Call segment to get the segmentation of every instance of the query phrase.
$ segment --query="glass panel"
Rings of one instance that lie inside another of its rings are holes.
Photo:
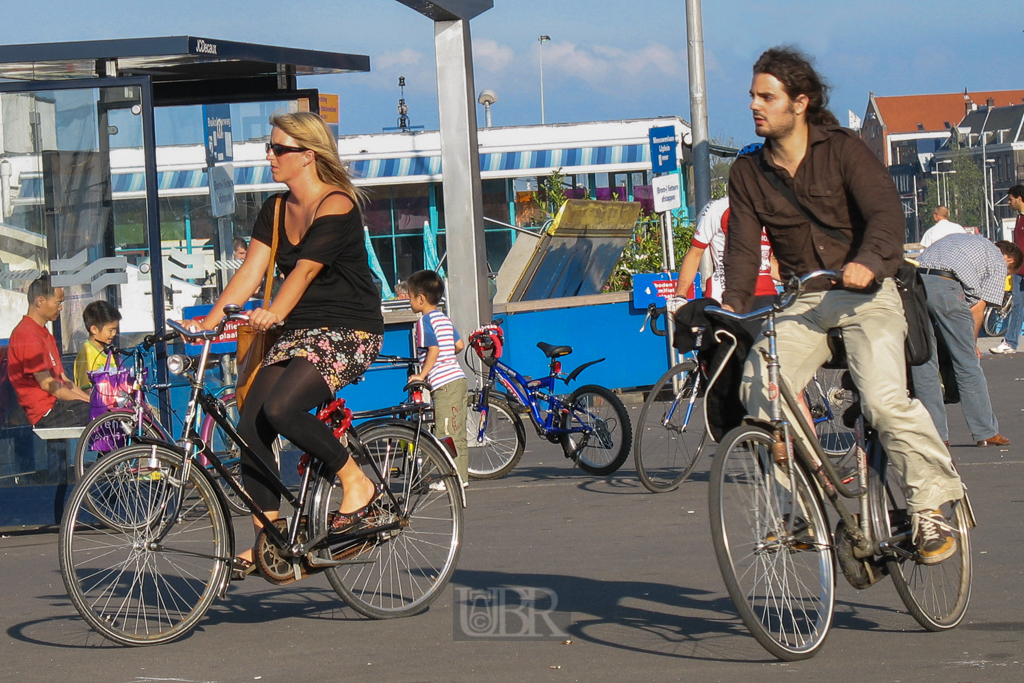
[[[67,451],[74,442],[40,440],[33,436],[18,396],[9,383],[6,340],[27,310],[26,289],[41,271],[51,271],[53,282],[64,290],[64,306],[52,328],[66,375],[73,376],[74,357],[89,335],[81,315],[87,304],[102,299],[120,309],[121,345],[131,344],[131,336],[153,332],[149,279],[142,266],[149,261],[140,87],[129,86],[9,93],[0,93],[0,338],[0,465],[0,486],[66,483]],[[132,177],[112,173],[112,168],[133,168]]]
[[[206,167],[205,152],[206,129],[203,105],[195,105],[159,108],[155,111],[156,141],[161,151],[159,173],[161,220],[161,250],[163,265],[165,317],[173,319],[184,317],[183,309],[196,305],[212,304],[240,264],[241,240],[248,241],[257,215],[264,201],[279,187],[264,172],[267,166],[263,145],[271,134],[270,116],[278,112],[297,111],[301,108],[298,100],[268,101],[217,106],[222,110],[210,115],[228,119],[229,125],[222,130],[232,143],[223,145],[233,152],[233,160],[227,164],[223,177],[233,181],[235,193],[233,211],[228,207],[218,217],[209,192],[209,172]]]

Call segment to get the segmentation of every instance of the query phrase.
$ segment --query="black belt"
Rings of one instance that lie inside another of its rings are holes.
[[[957,275],[953,271],[935,268],[920,267],[917,269],[920,274],[932,275],[949,279],[959,282]]]

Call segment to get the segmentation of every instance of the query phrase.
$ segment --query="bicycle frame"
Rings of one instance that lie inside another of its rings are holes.
[[[768,307],[740,316],[715,307],[707,307],[710,313],[737,320],[766,317],[764,335],[769,345],[766,353],[770,410],[769,427],[776,440],[772,453],[776,465],[789,472],[795,457],[811,476],[849,530],[854,554],[859,559],[865,559],[888,552],[901,552],[894,545],[903,538],[876,539],[872,525],[868,495],[868,466],[881,467],[880,463],[869,463],[867,450],[857,447],[857,490],[851,490],[842,483],[842,478],[818,441],[814,428],[808,422],[794,393],[781,375],[777,346],[776,315],[786,308],[799,293],[804,283],[816,277],[827,276],[835,278],[837,274],[830,271],[816,271],[801,278],[797,289],[786,303],[777,302]],[[841,502],[841,497],[860,501],[857,517]],[[795,418],[795,425],[788,420],[783,410],[783,403]],[[793,519],[787,521],[786,533],[792,533]],[[863,416],[859,420],[863,427]]]
[[[401,525],[400,521],[341,534],[331,534],[327,532],[303,542],[298,541],[302,517],[306,509],[313,474],[325,465],[318,462],[316,467],[304,467],[298,495],[294,494],[282,481],[278,473],[258,457],[227,418],[224,403],[207,389],[202,380],[202,370],[208,362],[212,340],[219,335],[225,322],[232,319],[247,320],[247,316],[229,315],[213,330],[201,334],[204,345],[194,373],[185,373],[192,387],[184,421],[183,446],[173,448],[182,454],[181,481],[187,481],[190,468],[195,465],[206,474],[206,468],[198,464],[198,456],[203,455],[263,526],[263,531],[285,557],[302,557],[325,541],[355,542],[382,532],[398,529]],[[201,438],[197,429],[200,408],[220,426],[231,441],[237,445],[259,472],[270,484],[295,510],[286,534],[280,531],[266,513],[234,478],[210,447]],[[379,481],[385,481],[376,464],[359,443],[354,429],[349,433],[357,446],[355,450],[375,471]],[[401,510],[401,518],[409,515],[409,498],[401,505],[391,490],[385,487],[385,493],[396,510]],[[309,559],[312,566],[336,566],[340,564],[359,563],[359,559],[339,561]],[[173,522],[164,527],[152,544],[159,545],[173,527]],[[173,507],[180,510],[184,500],[185,489],[180,487]],[[173,320],[167,324],[178,332],[186,335],[191,334]],[[141,437],[141,443],[168,446],[162,441]],[[415,453],[418,448],[421,432],[417,430],[413,448]],[[344,399],[339,399],[330,404],[344,406]],[[419,462],[413,459],[414,470],[419,467]],[[426,410],[424,406],[411,410]]]
[[[496,381],[509,391],[520,404],[528,408],[532,422],[541,436],[550,437],[573,433],[591,433],[592,429],[576,417],[572,409],[562,401],[553,393],[556,379],[563,379],[554,372],[540,379],[528,379],[500,360],[496,360],[490,367],[485,385],[480,395],[479,409],[484,414],[478,438],[482,440],[486,426],[487,398]],[[564,429],[556,423],[556,418],[564,414],[572,415],[574,420],[578,424]],[[547,403],[546,411],[542,414],[540,405],[542,401]]]

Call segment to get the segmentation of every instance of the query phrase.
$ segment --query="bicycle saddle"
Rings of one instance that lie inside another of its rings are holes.
[[[823,367],[830,369],[848,369],[846,350],[841,328],[830,328],[827,333],[827,337],[830,354],[830,359],[823,364]]]
[[[571,346],[557,346],[545,343],[546,342],[538,342],[537,347],[549,358],[556,358],[562,356],[571,354],[573,350]]]

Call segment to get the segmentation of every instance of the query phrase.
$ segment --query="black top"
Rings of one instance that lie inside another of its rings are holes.
[[[321,216],[315,219],[303,239],[296,245],[289,241],[282,219],[275,263],[286,278],[301,258],[325,265],[285,320],[285,330],[327,327],[334,328],[342,327],[379,334],[384,334],[380,295],[372,278],[365,246],[361,214],[357,206],[346,214]],[[287,202],[287,193],[272,196],[264,203],[254,225],[252,237],[268,246],[272,245],[275,203],[278,196]]]

